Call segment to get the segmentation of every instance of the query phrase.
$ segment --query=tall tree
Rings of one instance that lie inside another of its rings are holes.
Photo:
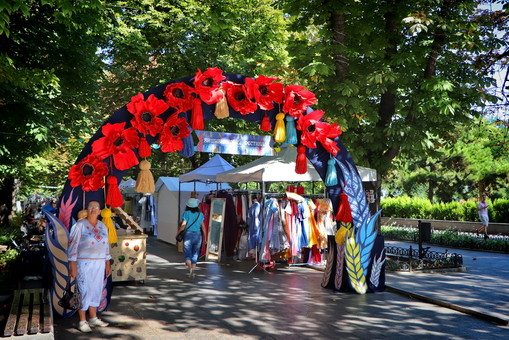
[[[405,193],[411,196],[426,196],[431,202],[435,199],[444,202],[448,202],[454,199],[464,199],[479,197],[480,193],[487,192],[494,198],[507,197],[509,180],[509,149],[505,146],[509,145],[509,128],[501,119],[490,123],[484,119],[477,119],[474,124],[464,125],[459,123],[454,130],[434,141],[435,148],[433,152],[424,157],[422,155],[402,156],[397,157],[395,161],[396,165],[394,169],[389,172],[387,181],[384,185],[390,195],[397,195]]]
[[[457,122],[468,123],[472,117],[480,115],[480,111],[475,109],[497,99],[486,92],[486,88],[495,85],[490,68],[484,69],[478,61],[482,56],[492,60],[502,56],[492,52],[507,49],[508,41],[501,35],[492,35],[496,22],[487,18],[503,17],[503,11],[478,11],[479,2],[474,0],[446,0],[432,1],[394,0],[374,1],[352,0],[281,0],[291,20],[293,33],[289,51],[292,58],[292,66],[306,76],[309,87],[314,89],[320,100],[318,104],[347,130],[342,136],[358,163],[375,168],[383,175],[392,167],[394,158],[400,155],[425,154],[434,147],[432,139],[452,130]],[[507,34],[507,22],[498,20],[498,29]]]
[[[103,74],[97,54],[97,41],[101,36],[101,6],[99,1],[89,1],[85,2],[66,0],[44,1],[12,1],[0,2],[0,109],[1,113],[0,134],[0,202],[6,215],[11,214],[14,197],[15,186],[20,184],[30,156],[36,156],[50,148],[54,147],[61,138],[67,138],[86,133],[94,117],[93,108],[97,94],[97,80]],[[2,223],[7,223],[5,214]]]

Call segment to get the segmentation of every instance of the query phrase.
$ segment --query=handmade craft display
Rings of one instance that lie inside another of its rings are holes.
[[[289,144],[297,148],[296,173],[307,172],[307,158],[314,165],[327,187],[328,194],[338,215],[338,235],[334,261],[328,261],[327,265],[338,264],[327,268],[322,286],[333,287],[340,290],[352,288],[360,294],[384,289],[383,266],[383,239],[377,241],[374,223],[379,214],[371,217],[359,174],[351,157],[339,138],[342,132],[339,124],[327,122],[324,118],[325,112],[310,109],[317,100],[314,93],[298,85],[284,85],[279,78],[262,76],[252,78],[234,74],[228,74],[217,68],[212,67],[191,76],[160,85],[146,92],[134,95],[129,102],[110,116],[85,146],[69,173],[68,180],[61,195],[59,218],[65,228],[69,228],[86,202],[96,200],[114,207],[123,204],[115,188],[128,169],[139,164],[143,192],[153,191],[153,180],[147,158],[151,156],[151,145],[158,145],[163,152],[179,152],[184,158],[194,154],[192,131],[204,129],[206,120],[230,117],[257,123],[262,131],[271,131],[276,142]],[[343,209],[350,211],[351,220],[338,213]],[[55,284],[56,289],[61,293],[66,289]],[[348,279],[342,273],[345,265]]]

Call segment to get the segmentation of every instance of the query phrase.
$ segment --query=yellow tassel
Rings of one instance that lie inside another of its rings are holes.
[[[116,243],[118,240],[117,235],[112,218],[112,211],[108,208],[104,208],[101,212],[102,221],[106,226],[108,230],[108,242],[111,244]]]
[[[135,191],[142,193],[154,193],[155,189],[154,179],[152,174],[150,171],[151,163],[146,160],[142,160],[139,164],[140,171],[137,178],[136,182]]]
[[[220,101],[216,103],[214,114],[218,119],[222,119],[228,117],[229,117],[229,108],[227,100],[226,95],[223,90],[223,96],[221,100]]]
[[[274,130],[274,140],[277,142],[284,142],[286,139],[286,131],[284,121],[285,117],[285,113],[278,113],[276,116],[276,122]]]

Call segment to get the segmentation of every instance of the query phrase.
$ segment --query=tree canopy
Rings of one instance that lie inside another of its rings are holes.
[[[65,172],[75,159],[79,144],[65,142],[89,137],[113,111],[126,104],[132,96],[170,80],[194,74],[198,68],[219,67],[227,72],[255,76],[262,75],[282,77],[284,83],[304,85],[315,93],[319,101],[314,107],[327,111],[326,119],[339,123],[345,131],[342,138],[358,164],[375,168],[383,176],[404,160],[420,154],[423,159],[441,151],[436,142],[453,131],[458,124],[465,127],[462,133],[482,114],[484,107],[498,100],[487,89],[498,86],[493,77],[495,68],[506,65],[508,53],[507,5],[504,1],[450,0],[393,0],[375,1],[353,0],[208,0],[130,0],[126,1],[78,0],[6,0],[0,3],[0,191],[5,198],[18,179],[32,185],[65,182]],[[178,160],[178,155],[155,154],[155,166],[175,175],[190,165]],[[259,134],[258,126],[241,125],[231,120],[208,122],[207,129]],[[484,180],[481,169],[468,175],[474,180]],[[59,150],[60,157],[51,154],[51,150]],[[241,157],[233,157],[241,163],[246,160]]]
[[[504,10],[480,11],[478,1],[468,0],[417,1],[407,0],[364,1],[354,0],[329,1],[317,0],[281,0],[281,4],[290,15],[292,35],[289,47],[293,67],[307,78],[307,85],[317,93],[318,105],[343,126],[346,131],[343,135],[346,144],[352,148],[354,158],[362,165],[376,168],[383,176],[393,165],[393,160],[399,155],[425,154],[434,148],[432,139],[454,129],[455,123],[467,123],[482,112],[477,108],[498,100],[485,89],[496,84],[492,76],[494,62],[508,57],[507,3]],[[494,4],[502,4],[502,1],[487,1]],[[502,34],[492,34],[497,28]]]

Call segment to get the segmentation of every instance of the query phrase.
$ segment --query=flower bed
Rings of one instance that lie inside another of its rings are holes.
[[[504,235],[490,235],[490,238],[485,240],[482,234],[478,235],[476,233],[468,232],[462,232],[451,230],[434,230],[431,237],[431,241],[426,243],[439,246],[464,249],[492,251],[509,253],[509,237]],[[418,242],[418,228],[410,226],[391,226],[383,225],[381,228],[382,235],[389,240],[396,240],[403,241]]]

